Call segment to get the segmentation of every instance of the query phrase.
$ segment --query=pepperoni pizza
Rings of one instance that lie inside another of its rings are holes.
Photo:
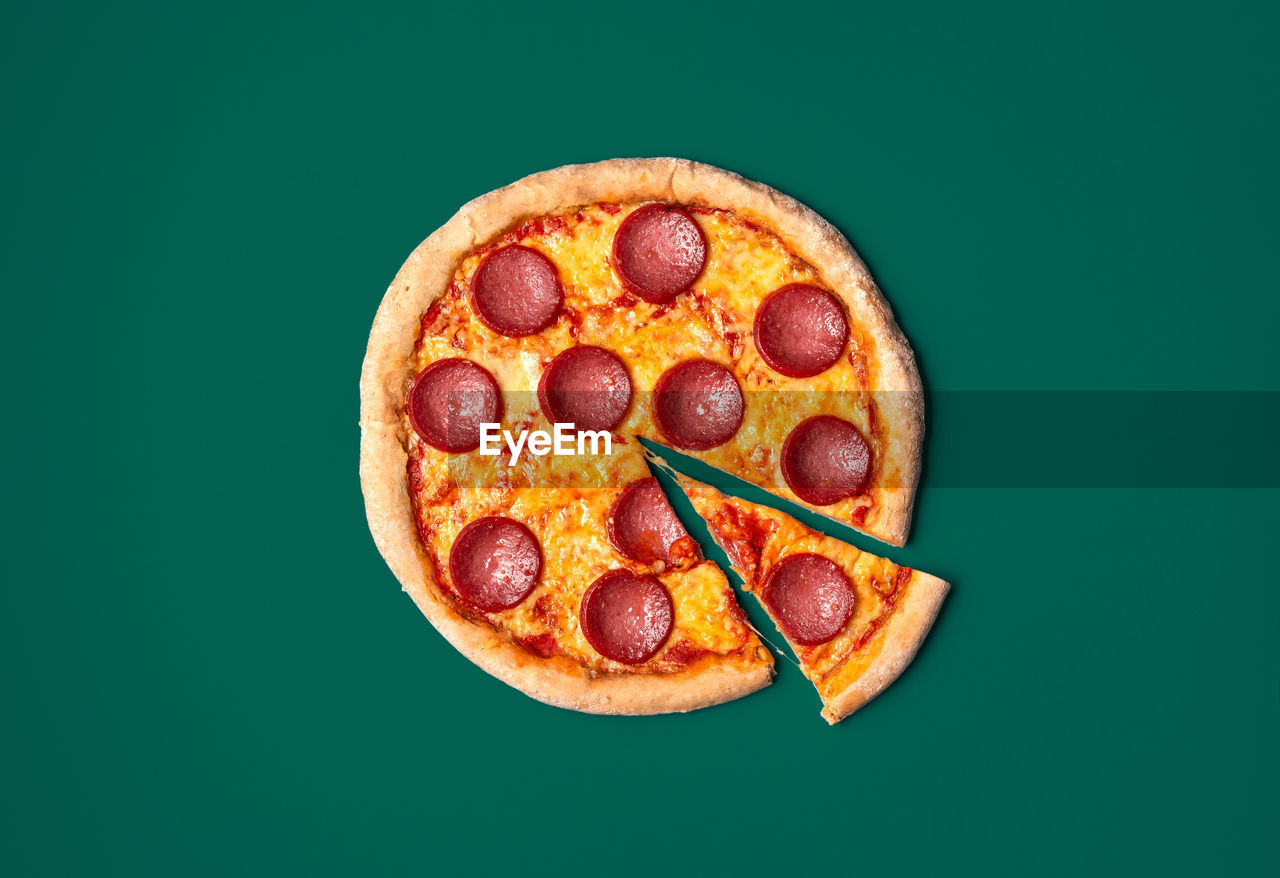
[[[701,555],[649,474],[637,436],[671,447],[896,545],[905,541],[919,466],[922,420],[919,381],[911,351],[869,275],[846,241],[815,213],[773,190],[716,168],[676,159],[644,159],[571,166],[535,175],[473,201],[414,251],[389,289],[375,319],[361,377],[361,475],[371,530],[387,562],[431,622],[460,650],[488,672],[548,703],[594,712],[651,713],[692,709],[746,695],[771,681],[773,660],[745,619],[722,572]],[[564,424],[612,439],[610,448],[584,457],[492,455],[486,443],[494,423],[514,437]]]
[[[745,589],[754,594],[800,660],[801,668],[817,689],[824,705],[822,716],[834,724],[863,705],[896,679],[914,656],[932,624],[949,587],[945,580],[898,565],[816,532],[779,511],[723,495],[711,488],[678,476],[682,488],[743,581]]]

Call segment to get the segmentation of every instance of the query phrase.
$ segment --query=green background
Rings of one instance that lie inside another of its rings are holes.
[[[447,646],[399,590],[368,536],[357,477],[357,377],[370,322],[386,285],[410,250],[467,199],[545,167],[617,156],[680,155],[724,166],[792,193],[834,221],[866,256],[918,352],[929,391],[1277,390],[1278,15],[1263,4],[950,4],[515,5],[52,4],[17,3],[2,15],[6,466],[0,870],[12,874],[543,873],[549,864],[608,874],[694,874],[1193,873],[1275,874],[1280,865],[1280,711],[1275,489],[1165,488],[922,485],[910,544],[893,557],[951,579],[955,588],[926,647],[901,681],[854,718],[828,729],[812,688],[785,662],[775,686],[743,701],[684,716],[604,719],[545,707],[488,677]],[[1111,424],[1073,415],[1060,425],[1076,455],[1105,456]],[[939,416],[930,423],[930,459],[973,443],[973,425]],[[1148,425],[1151,443],[1183,443],[1195,469],[1197,416]]]

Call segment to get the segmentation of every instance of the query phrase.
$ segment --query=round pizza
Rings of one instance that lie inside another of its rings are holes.
[[[372,330],[361,376],[361,477],[371,531],[387,563],[422,611],[452,644],[487,672],[547,703],[592,712],[638,714],[688,710],[740,697],[770,683],[774,660],[744,616],[724,572],[703,557],[649,471],[642,440],[675,450],[896,546],[906,541],[919,469],[923,426],[920,382],[911,351],[868,271],[845,239],[817,214],[787,196],[723,170],[679,159],[632,159],[563,167],[526,178],[467,204],[411,254],[382,300]],[[830,615],[819,599],[809,611]]]

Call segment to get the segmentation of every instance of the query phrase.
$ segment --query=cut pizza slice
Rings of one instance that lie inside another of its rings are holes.
[[[744,587],[756,597],[798,657],[804,673],[816,687],[823,702],[822,716],[833,725],[879,694],[900,675],[914,657],[936,617],[950,585],[939,578],[898,565],[812,530],[785,513],[722,494],[714,489],[677,475],[678,482],[744,582]]]

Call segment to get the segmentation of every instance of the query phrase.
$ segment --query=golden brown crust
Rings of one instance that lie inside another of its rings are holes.
[[[906,595],[899,602],[886,627],[883,645],[880,652],[864,672],[844,690],[824,700],[822,715],[830,724],[835,724],[861,707],[894,682],[911,662],[931,628],[949,588],[949,583],[929,574],[914,570]]]
[[[463,619],[435,591],[435,574],[420,548],[405,477],[406,455],[400,406],[413,376],[412,354],[420,316],[446,289],[457,263],[472,250],[526,219],[575,205],[603,201],[665,200],[727,208],[773,229],[806,261],[818,269],[828,287],[843,298],[853,318],[873,339],[878,367],[871,389],[887,391],[880,408],[895,447],[885,457],[896,462],[899,490],[872,511],[864,530],[898,546],[906,539],[918,471],[923,422],[919,380],[911,350],[866,269],[843,236],[817,214],[787,196],[723,170],[678,158],[612,160],[589,165],[567,166],[531,176],[471,201],[413,252],[387,290],[373,325],[361,375],[361,478],[372,535],[389,566],[427,618],[458,649],[491,674],[547,703],[601,713],[651,713],[692,709],[740,697],[769,683],[773,664],[767,653],[741,662],[702,663],[672,675],[599,675],[538,659],[491,628]]]

